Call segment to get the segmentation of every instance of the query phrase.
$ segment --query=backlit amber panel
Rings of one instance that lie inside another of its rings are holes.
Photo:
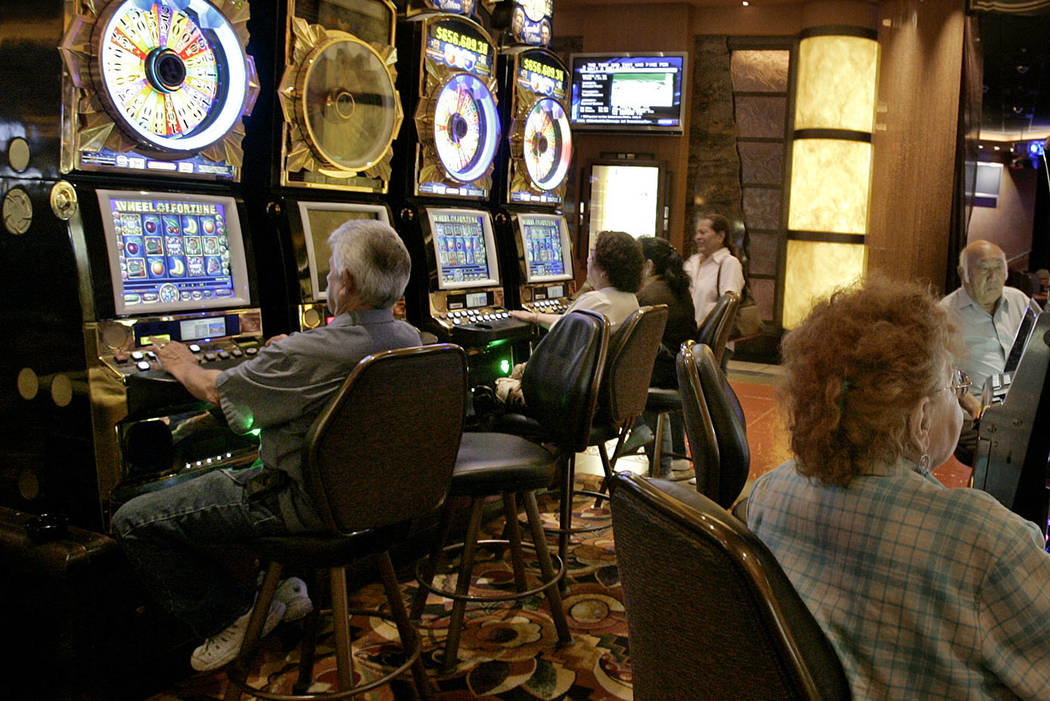
[[[863,234],[867,231],[868,211],[871,175],[871,160],[872,148],[870,143],[824,139],[801,139],[793,141],[793,153],[788,228],[799,231]]]
[[[878,45],[875,40],[848,36],[815,36],[803,39],[799,44],[795,120],[794,129],[844,129],[870,133],[873,127],[878,59]]]
[[[862,279],[866,269],[867,247],[862,244],[837,243],[788,240],[784,281],[783,326],[789,329],[798,325],[807,315],[815,302],[841,287],[853,284]]]
[[[731,55],[731,70],[734,92],[786,92],[788,83],[790,52],[786,50],[734,50]]]

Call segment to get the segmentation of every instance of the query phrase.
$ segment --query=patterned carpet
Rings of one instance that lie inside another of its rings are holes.
[[[574,642],[559,648],[557,636],[542,593],[524,601],[490,605],[472,604],[468,607],[457,668],[450,675],[439,676],[440,658],[453,602],[430,595],[420,627],[425,665],[438,690],[434,697],[447,701],[462,699],[632,699],[626,623],[610,528],[573,536],[568,563],[569,594],[563,600]],[[359,678],[373,678],[398,665],[397,634],[393,625],[379,618],[362,616],[352,619],[356,673]],[[294,625],[280,627],[264,641],[251,683],[276,693],[290,694],[297,675],[298,635]],[[176,687],[151,697],[150,701],[193,701],[222,697],[227,682],[222,671],[190,677]],[[514,588],[510,562],[489,559],[475,567],[475,594],[486,589],[504,591]],[[313,693],[334,688],[336,673],[330,624],[320,635]],[[351,607],[375,610],[386,605],[380,584],[373,584],[354,593]],[[592,499],[580,497],[573,503],[576,520],[608,521],[608,507],[594,508]],[[410,698],[408,685],[400,681],[360,698],[385,699]],[[487,537],[499,537],[504,522],[499,518],[486,525]],[[414,582],[401,584],[406,602],[410,601],[416,587]],[[447,588],[454,575],[439,575],[434,584]],[[592,489],[597,479],[585,474],[577,482]],[[544,504],[541,498],[541,509],[552,519],[555,504]],[[539,570],[529,562],[530,578]]]

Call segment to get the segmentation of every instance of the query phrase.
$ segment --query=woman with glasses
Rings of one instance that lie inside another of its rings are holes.
[[[927,291],[906,283],[877,279],[857,288],[840,291],[816,305],[806,320],[783,339],[784,397],[794,459],[756,480],[747,504],[748,527],[770,548],[838,652],[856,699],[1050,698],[1050,559],[1041,530],[978,489],[945,489],[929,471],[951,457],[964,416],[959,401],[969,382],[952,364],[962,349],[948,314]]]

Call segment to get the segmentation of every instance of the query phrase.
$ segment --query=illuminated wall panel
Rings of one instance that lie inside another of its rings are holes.
[[[817,27],[804,30],[800,35],[788,213],[788,244],[786,252],[782,321],[784,328],[793,328],[806,316],[814,300],[843,285],[855,282],[864,276],[867,254],[864,236],[868,233],[872,172],[871,133],[874,121],[879,48],[874,30],[851,27]]]
[[[852,284],[863,278],[866,268],[867,248],[864,244],[837,243],[814,241],[788,241],[787,262],[784,279],[786,292],[783,310],[783,327],[790,329],[798,325],[810,311],[814,302],[840,287]]]
[[[796,139],[793,144],[790,203],[788,225],[789,230],[816,232],[863,234],[867,232],[871,179],[871,143],[825,139]]]
[[[874,88],[878,63],[878,43],[871,39],[854,36],[811,36],[800,40],[798,59],[798,79],[796,97],[795,129],[839,129],[871,133],[873,126],[875,94]]]

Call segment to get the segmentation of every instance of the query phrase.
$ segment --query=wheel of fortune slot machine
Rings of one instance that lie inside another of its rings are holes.
[[[150,351],[154,340],[173,339],[186,343],[208,367],[221,368],[253,356],[263,337],[257,279],[271,275],[255,254],[273,246],[266,231],[249,232],[241,193],[243,116],[252,110],[258,91],[254,61],[247,51],[249,4],[238,0],[43,0],[0,6],[0,106],[4,227],[0,234],[0,314],[11,333],[0,371],[1,430],[6,453],[0,472],[0,566],[18,586],[1,592],[8,633],[19,640],[14,698],[145,697],[135,685],[148,675],[154,684],[165,674],[162,660],[186,633],[148,607],[107,528],[111,513],[122,501],[220,467],[244,465],[256,459],[257,439],[235,435],[161,369]],[[31,684],[32,693],[18,691],[20,683]]]
[[[246,51],[248,3],[175,0],[76,0],[5,9],[5,26],[17,26],[20,17],[35,28],[23,40],[5,41],[0,56],[7,85],[0,100],[9,156],[5,171],[5,209],[20,212],[2,235],[4,296],[19,303],[3,305],[6,325],[20,329],[3,364],[4,430],[15,457],[5,464],[4,503],[31,512],[58,511],[85,527],[104,530],[116,505],[140,492],[156,489],[214,468],[254,461],[257,441],[230,433],[161,369],[149,350],[154,340],[173,339],[189,343],[202,362],[218,368],[251,357],[262,338],[255,249],[270,247],[264,231],[250,237],[238,188],[242,163],[243,115],[251,111],[258,91],[254,61]]]
[[[403,110],[396,86],[396,9],[390,0],[285,0],[271,13],[253,18],[251,46],[257,56],[267,56],[266,70],[260,70],[261,82],[267,87],[247,125],[245,195],[253,225],[276,230],[283,251],[284,283],[264,290],[264,322],[285,332],[306,330],[327,324],[326,293],[329,254],[327,238],[336,227],[352,217],[393,222],[387,201],[394,141],[402,127]]]
[[[550,38],[551,1],[514,3],[510,27],[504,32],[498,67],[503,122],[508,132],[502,143],[494,193],[496,231],[504,266],[504,277],[510,305],[538,312],[559,313],[565,310],[575,289],[573,278],[573,247],[567,220],[562,210],[572,158],[572,134],[567,111],[569,81],[567,68],[557,55],[545,48]]]
[[[496,47],[490,34],[473,18],[474,3],[453,0],[407,8],[399,33],[399,87],[412,121],[398,141],[394,160],[395,208],[401,233],[414,257],[413,273],[406,299],[409,320],[440,337],[467,347],[472,383],[487,382],[509,370],[522,343],[527,344],[534,332],[533,327],[511,318],[507,310],[491,209],[492,176],[501,133],[495,74]]]

